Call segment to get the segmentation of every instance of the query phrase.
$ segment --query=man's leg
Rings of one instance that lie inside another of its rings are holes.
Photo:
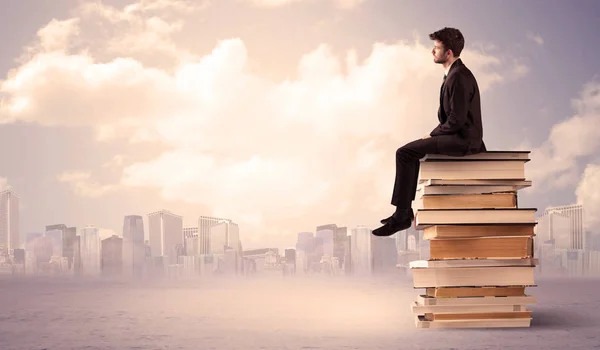
[[[438,153],[438,142],[437,137],[431,137],[429,138],[416,140],[405,145],[397,150],[396,155],[396,174],[391,204],[396,206],[396,210],[392,216],[381,221],[385,225],[373,231],[373,234],[379,236],[388,236],[392,235],[396,232],[409,228],[411,226],[414,215],[411,207],[411,203],[414,199],[418,180],[419,166],[419,160],[427,154],[433,154]]]
[[[391,203],[399,209],[410,209],[412,200],[414,200],[417,185],[420,161],[426,154],[433,154],[438,153],[437,138],[431,137],[426,139],[421,139],[413,141],[398,149],[396,153],[396,174]]]

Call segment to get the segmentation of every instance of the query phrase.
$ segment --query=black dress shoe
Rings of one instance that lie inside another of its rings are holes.
[[[385,225],[392,217],[393,216],[388,216],[390,217],[380,220],[380,223]]]
[[[414,219],[414,214],[412,208],[410,209],[397,209],[395,213],[393,215],[379,221],[385,225],[391,218],[395,216],[401,220],[406,216],[404,215],[410,215],[412,219],[410,220]]]
[[[385,225],[372,231],[373,235],[378,236],[390,236],[400,231],[405,230],[411,227],[412,222],[413,218],[412,211],[411,214],[406,214],[399,218],[395,215],[391,216]]]

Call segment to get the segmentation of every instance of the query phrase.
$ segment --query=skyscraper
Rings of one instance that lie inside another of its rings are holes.
[[[52,238],[53,246],[53,251],[52,255],[54,256],[63,257],[65,244],[65,239],[67,228],[65,224],[56,224],[52,225],[46,225],[46,231],[45,235]]]
[[[184,241],[183,232],[183,222],[182,217],[166,210],[162,210],[148,214],[149,222],[149,240],[152,257],[167,257],[168,264],[177,264],[179,251],[183,250]]]
[[[372,239],[371,231],[369,228],[362,226],[358,226],[351,231],[351,254],[353,274],[358,275],[371,275],[373,268]]]
[[[240,242],[238,225],[230,220],[224,220],[210,227],[211,250],[211,254],[224,254],[225,250],[228,248],[232,249],[237,252],[239,251]]]
[[[211,245],[212,247],[210,228],[213,226],[218,224],[223,221],[233,223],[231,220],[223,218],[212,217],[206,216],[200,216],[198,220],[198,229],[199,241],[198,239],[199,246],[198,253],[204,255],[211,254]]]
[[[571,205],[555,207],[549,207],[538,217],[538,221],[545,221],[547,216],[552,213],[557,213],[567,218],[570,222],[570,229],[568,241],[568,249],[588,249],[587,237],[585,233],[586,228],[584,214],[584,207],[580,203]]]
[[[144,232],[142,216],[136,215],[130,215],[124,217],[123,234],[123,240],[122,244],[123,250],[123,271],[125,275],[130,275],[141,276],[143,272],[145,260]]]
[[[73,267],[75,256],[75,254],[78,249],[75,245],[79,242],[76,238],[77,234],[75,227],[67,227],[64,232],[63,241],[63,257],[67,258],[69,270]]]
[[[298,272],[302,273],[306,273],[309,269],[312,260],[311,260],[314,249],[314,234],[311,232],[300,232],[297,234],[296,253],[296,260],[297,258],[296,267]]]
[[[100,264],[101,258],[101,246],[99,233],[99,229],[91,225],[82,228],[81,243],[81,255],[84,274],[97,275],[101,272]]]
[[[122,266],[122,243],[123,239],[115,235],[112,236],[101,241],[101,266],[102,274],[107,276],[116,275],[121,275],[123,267]]]
[[[323,239],[323,254],[327,254],[330,258],[334,256],[334,246],[335,236],[337,232],[338,227],[334,224],[330,224],[328,225],[324,225],[318,226],[316,232],[315,236]]]
[[[197,256],[199,253],[199,242],[198,227],[197,226],[193,227],[183,227],[184,240],[184,244],[185,252],[187,256]]]
[[[11,250],[20,248],[19,223],[19,198],[12,190],[5,190],[0,192],[0,255],[4,254],[8,256]]]

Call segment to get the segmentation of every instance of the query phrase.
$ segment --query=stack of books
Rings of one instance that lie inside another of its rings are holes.
[[[416,229],[423,230],[423,238],[429,241],[429,259],[410,262],[414,288],[425,288],[425,294],[420,295],[411,307],[418,328],[477,328],[500,327],[529,327],[532,317],[526,305],[537,303],[535,298],[525,293],[525,287],[535,287],[534,272],[537,261],[533,256],[533,243],[536,208],[518,208],[518,190],[531,186],[531,182],[525,179],[525,164],[529,159],[529,151],[490,151],[479,154],[457,157],[430,154],[420,161],[419,182],[414,204]]]

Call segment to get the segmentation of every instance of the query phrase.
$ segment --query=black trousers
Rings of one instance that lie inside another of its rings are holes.
[[[464,155],[468,153],[469,146],[468,141],[462,139],[455,135],[445,135],[441,136],[435,136],[424,139],[419,139],[411,142],[399,148],[396,153],[396,173],[391,203],[399,209],[407,209],[411,208],[411,203],[415,198],[417,184],[420,165],[420,160],[427,154],[440,154],[456,156]]]

